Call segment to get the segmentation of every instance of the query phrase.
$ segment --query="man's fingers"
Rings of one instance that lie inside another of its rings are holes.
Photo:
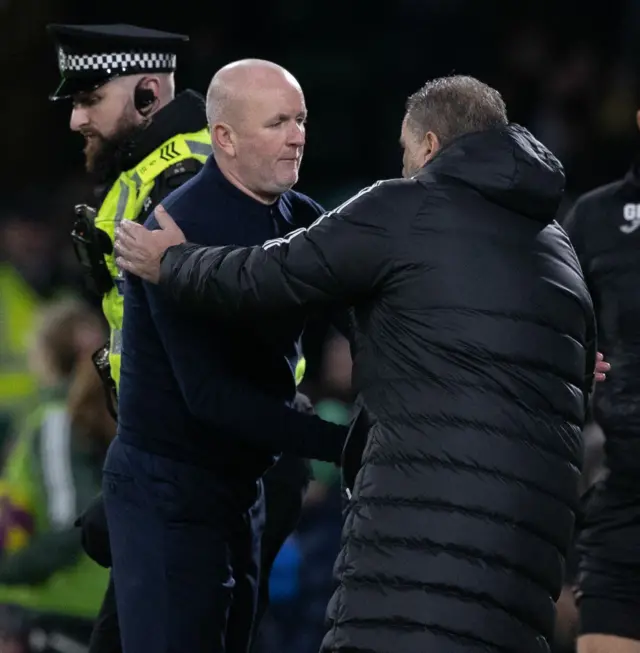
[[[135,262],[131,262],[119,256],[116,260],[117,265],[123,270],[149,282],[158,283],[158,276],[151,272],[143,265],[136,264]]]
[[[115,249],[116,253],[129,259],[139,259],[143,257],[141,253],[139,244],[134,239],[129,236],[122,236],[118,235],[115,242]]]
[[[122,228],[119,228],[116,235],[116,247],[119,249],[132,246],[135,241],[135,237],[127,231]]]
[[[149,231],[142,225],[132,221],[133,220],[123,220],[119,223],[118,230],[120,233],[128,235],[134,238],[140,233]]]
[[[144,279],[148,279],[148,275],[144,274],[144,267],[137,264],[126,259],[122,257],[116,258],[116,262],[119,268],[137,276]]]
[[[115,243],[116,249],[120,251],[126,248],[129,250],[138,248],[143,241],[143,234],[132,227],[140,228],[147,233],[145,228],[138,225],[131,224],[131,225],[123,223],[117,229]]]
[[[177,228],[177,226],[169,214],[164,208],[161,204],[155,208],[154,213],[156,219],[158,223],[162,229],[168,229]]]
[[[118,244],[115,249],[117,255],[119,259],[123,259],[129,262],[139,262],[144,260],[142,256],[134,249],[131,249],[127,246],[122,244]]]
[[[121,256],[116,258],[116,263],[118,267],[129,272],[136,273],[136,266]]]

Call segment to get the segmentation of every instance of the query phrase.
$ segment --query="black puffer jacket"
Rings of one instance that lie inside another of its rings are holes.
[[[354,383],[371,424],[344,529],[343,546],[336,568],[341,582],[329,606],[331,627],[323,642],[323,651],[382,653],[546,652],[554,626],[554,602],[561,589],[564,558],[572,536],[582,452],[581,431],[595,363],[594,311],[577,259],[564,231],[553,221],[565,181],[560,163],[524,129],[514,127],[468,135],[447,146],[412,179],[378,182],[306,230],[258,248],[236,250],[185,245],[170,249],[163,261],[163,285],[179,302],[204,302],[219,314],[256,316],[289,307],[339,301],[354,306],[355,346]]]

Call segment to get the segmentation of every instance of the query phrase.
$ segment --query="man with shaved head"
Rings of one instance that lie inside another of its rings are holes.
[[[181,313],[150,284],[132,276],[124,278],[124,315],[118,409],[118,435],[110,447],[104,469],[103,493],[108,522],[122,643],[125,653],[168,653],[173,651],[247,653],[256,613],[264,524],[263,476],[284,449],[293,456],[338,462],[348,429],[328,423],[296,406],[296,369],[301,359],[300,340],[305,321],[302,311],[281,312],[258,322],[221,322],[214,313]],[[206,106],[212,152],[200,172],[163,201],[190,240],[205,244],[255,245],[313,223],[323,210],[311,199],[290,189],[297,183],[305,141],[306,104],[299,83],[289,72],[271,62],[252,59],[230,63],[215,74],[207,94]],[[159,227],[153,216],[144,223],[150,230]]]

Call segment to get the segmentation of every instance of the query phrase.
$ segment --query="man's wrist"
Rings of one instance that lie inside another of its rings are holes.
[[[172,273],[176,261],[181,255],[184,249],[191,244],[185,242],[180,244],[169,246],[162,254],[160,258],[160,267],[159,284],[169,279]]]
[[[171,255],[172,251],[186,244],[187,243],[181,243],[181,244],[169,246],[162,254],[160,258],[161,265],[164,262],[165,258],[169,255]]]

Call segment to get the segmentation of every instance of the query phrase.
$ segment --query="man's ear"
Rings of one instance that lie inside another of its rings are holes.
[[[160,99],[160,79],[156,76],[146,76],[139,80],[134,89],[134,104],[137,111],[144,117],[148,116],[160,108],[159,97]]]
[[[211,134],[212,144],[230,156],[235,156],[236,152],[235,135],[232,128],[227,123],[220,122],[213,125],[211,129]]]
[[[425,135],[422,145],[423,165],[432,159],[439,150],[441,146],[438,138],[436,134],[432,131],[428,131]]]

